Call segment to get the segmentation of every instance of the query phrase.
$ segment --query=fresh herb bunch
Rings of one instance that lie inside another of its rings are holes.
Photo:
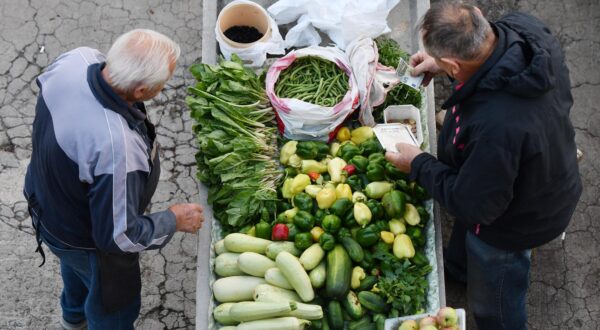
[[[244,67],[240,59],[233,54],[231,61],[221,59],[217,65],[197,64],[191,66],[190,71],[199,83],[187,90],[192,94],[185,99],[196,123],[193,129],[197,137],[199,151],[196,155],[198,179],[209,187],[208,201],[213,207],[215,218],[221,222],[225,232],[237,231],[245,225],[258,222],[264,214],[263,210],[274,210],[277,197],[276,188],[282,176],[282,172],[276,160],[277,154],[277,134],[273,111],[266,96],[263,80],[251,70]]]
[[[427,291],[429,286],[426,275],[430,273],[432,268],[429,264],[418,266],[413,264],[407,260],[400,260],[388,252],[379,250],[373,254],[373,258],[380,261],[382,275],[379,280],[377,286],[383,295],[392,306],[400,312],[400,315],[412,315],[422,313],[425,308],[425,304],[427,300]]]
[[[392,39],[383,37],[378,37],[375,41],[378,48],[379,59],[379,63],[391,67],[396,68],[401,58],[408,62],[409,58],[409,54],[402,50],[396,41]]]
[[[296,59],[290,66],[281,72],[275,87],[276,95],[281,98],[293,98],[314,104],[331,107],[340,102],[349,89],[348,78],[347,74],[333,62],[324,60],[317,57],[309,56]]]

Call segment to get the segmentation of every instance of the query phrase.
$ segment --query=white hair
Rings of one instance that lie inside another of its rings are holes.
[[[169,69],[170,64],[177,60],[180,55],[180,47],[172,40],[166,36],[153,30],[145,29],[135,29],[120,36],[113,44],[107,54],[106,63],[107,71],[111,86],[122,91],[129,91],[140,85],[144,85],[152,89],[162,85],[169,79],[171,73]]]

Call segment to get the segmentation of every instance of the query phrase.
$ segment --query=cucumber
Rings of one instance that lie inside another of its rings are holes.
[[[232,276],[221,278],[215,281],[212,286],[215,299],[219,302],[235,302],[252,300],[254,294],[255,288],[261,284],[266,284],[266,281],[262,278],[250,276]]]
[[[328,311],[327,311],[329,326],[333,329],[343,329],[344,323],[344,318],[343,318],[341,305],[338,301],[334,300],[333,300],[329,302],[328,307]]]
[[[275,262],[263,255],[253,252],[244,252],[239,255],[238,260],[238,265],[240,270],[247,274],[258,277],[264,277],[266,271],[271,268],[275,268],[276,266]]]
[[[223,325],[235,325],[239,323],[239,322],[232,318],[230,314],[230,310],[231,308],[235,303],[222,303],[214,308],[213,313],[214,319],[218,322]]]
[[[296,292],[304,302],[308,302],[314,299],[315,294],[308,275],[302,265],[298,258],[283,250],[276,258],[276,264],[290,284],[294,288]]]
[[[378,281],[377,277],[372,275],[367,275],[362,281],[361,279],[360,286],[355,290],[360,291],[371,290],[371,289]]]
[[[367,309],[376,313],[382,313],[387,309],[387,305],[383,298],[377,294],[369,291],[362,291],[358,293],[358,298],[362,306]]]
[[[234,276],[239,275],[244,275],[244,272],[240,268],[238,263],[238,259],[240,255],[239,253],[224,252],[215,258],[215,264],[214,269],[216,274],[222,277]]]
[[[341,237],[341,242],[344,247],[346,250],[349,256],[354,262],[358,263],[362,261],[364,257],[364,252],[360,244],[350,237],[343,237],[342,239]]]
[[[280,302],[301,301],[300,297],[293,291],[280,288],[272,285],[266,284],[260,284],[255,288],[253,297],[255,301],[270,302]],[[246,300],[253,300],[251,298]]]
[[[316,289],[320,288],[325,284],[326,276],[326,262],[322,261],[317,267],[310,271],[309,276],[311,283],[312,287]]]
[[[224,244],[224,239],[221,239],[214,244],[214,248],[215,252],[217,255],[221,255],[223,253],[227,252],[227,251]]]
[[[255,252],[261,254],[265,254],[265,251],[268,245],[272,243],[272,241],[259,238],[239,233],[233,233],[226,236],[224,240],[224,245],[225,249],[231,252],[236,252],[240,253],[247,252]]]
[[[351,274],[351,261],[348,254],[342,245],[337,244],[334,249],[328,252],[327,256],[326,279],[325,290],[326,296],[340,300],[345,298],[350,286]]]
[[[297,308],[289,313],[287,316],[292,316],[300,319],[311,320],[319,320],[323,318],[323,310],[321,306],[316,304],[306,304],[297,302],[296,305]]]
[[[372,325],[374,330],[376,325],[371,322],[371,317],[368,315],[364,315],[363,317],[358,320],[356,320],[349,322],[348,326],[348,330],[356,330],[371,329],[370,326]]]
[[[266,248],[266,256],[274,260],[275,260],[277,256],[281,251],[286,251],[297,257],[300,256],[301,252],[300,250],[296,248],[294,242],[290,242],[284,241],[286,242],[274,242],[269,244]]]
[[[344,309],[352,319],[357,320],[363,316],[364,312],[356,294],[352,291],[349,291],[345,299],[341,302]]]
[[[315,243],[305,250],[302,254],[299,259],[300,262],[306,271],[309,271],[317,267],[325,255],[325,251],[322,248],[319,243]]]
[[[267,283],[284,289],[293,290],[293,288],[289,282],[287,280],[281,271],[277,268],[269,268],[265,273],[264,277]]]

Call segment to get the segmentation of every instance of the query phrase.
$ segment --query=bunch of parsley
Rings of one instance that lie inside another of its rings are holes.
[[[234,55],[231,61],[221,59],[217,65],[196,64],[189,69],[198,82],[188,89],[190,95],[185,100],[191,110],[191,115],[196,123],[192,129],[197,137],[199,151],[196,155],[198,179],[209,187],[208,202],[212,205],[215,218],[221,222],[225,233],[239,230],[243,226],[257,222],[274,208],[277,197],[276,188],[282,176],[282,172],[276,160],[277,154],[277,134],[274,114],[265,92],[263,78],[244,66],[239,58]]]

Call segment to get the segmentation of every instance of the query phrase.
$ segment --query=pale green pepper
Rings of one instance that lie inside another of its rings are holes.
[[[367,126],[363,126],[352,130],[351,135],[351,141],[356,144],[358,145],[373,137],[374,133],[372,127]]]
[[[410,225],[414,226],[419,224],[420,222],[420,217],[418,212],[415,206],[409,203],[406,203],[405,207],[404,216],[405,221]]]
[[[363,228],[370,223],[372,216],[372,214],[370,210],[366,204],[359,202],[354,204],[353,210],[353,214],[356,221]]]
[[[378,181],[376,182],[372,182],[368,184],[365,188],[365,192],[366,194],[369,198],[378,199],[382,198],[387,192],[391,191],[394,185],[393,183],[382,181]]]
[[[302,164],[302,159],[296,154],[292,154],[288,160],[288,165],[295,168],[300,168]]]
[[[336,198],[338,199],[343,198],[347,198],[348,200],[352,200],[353,195],[350,187],[348,184],[341,183],[337,185],[336,190]]]
[[[305,174],[312,173],[319,173],[319,174],[327,172],[327,165],[322,162],[321,162],[314,160],[302,160],[301,163],[301,169],[300,171]]]
[[[390,230],[394,235],[404,234],[406,231],[406,227],[404,223],[401,220],[397,219],[393,219],[388,222],[388,223]]]
[[[292,184],[293,180],[292,178],[289,178],[285,180],[281,191],[282,193],[282,197],[288,199],[292,198],[293,196],[291,189]]]
[[[333,142],[330,147],[330,155],[334,157],[336,156],[341,146],[341,144],[337,142]]]
[[[331,178],[331,181],[335,183],[342,182],[343,180],[342,171],[343,169],[347,164],[344,160],[338,157],[337,157],[330,160],[327,167]]]
[[[295,141],[291,140],[293,141],[288,141],[282,148],[280,152],[280,161],[282,165],[287,165],[289,161],[290,157],[296,153],[296,147],[299,141]]]
[[[325,187],[317,193],[316,198],[318,206],[321,209],[327,209],[331,207],[336,200],[336,192],[334,188],[329,187]]]
[[[292,195],[294,195],[298,193],[303,192],[306,187],[307,186],[311,184],[310,178],[308,175],[304,174],[298,174],[293,180],[290,187],[290,191]]]
[[[306,193],[313,198],[316,198],[317,195],[319,191],[320,191],[324,188],[322,186],[318,185],[309,185],[305,187],[304,192]]]
[[[415,254],[415,250],[411,240],[409,236],[405,234],[400,234],[395,237],[393,247],[393,253],[397,258],[402,259],[408,259],[413,258]]]
[[[362,192],[356,191],[355,191],[352,196],[352,202],[355,203],[359,202],[363,203],[367,202],[367,198],[368,199]]]
[[[359,266],[355,266],[352,271],[351,279],[351,283],[350,285],[352,289],[357,289],[360,285],[360,281],[364,279],[366,276],[366,274],[363,268]]]

